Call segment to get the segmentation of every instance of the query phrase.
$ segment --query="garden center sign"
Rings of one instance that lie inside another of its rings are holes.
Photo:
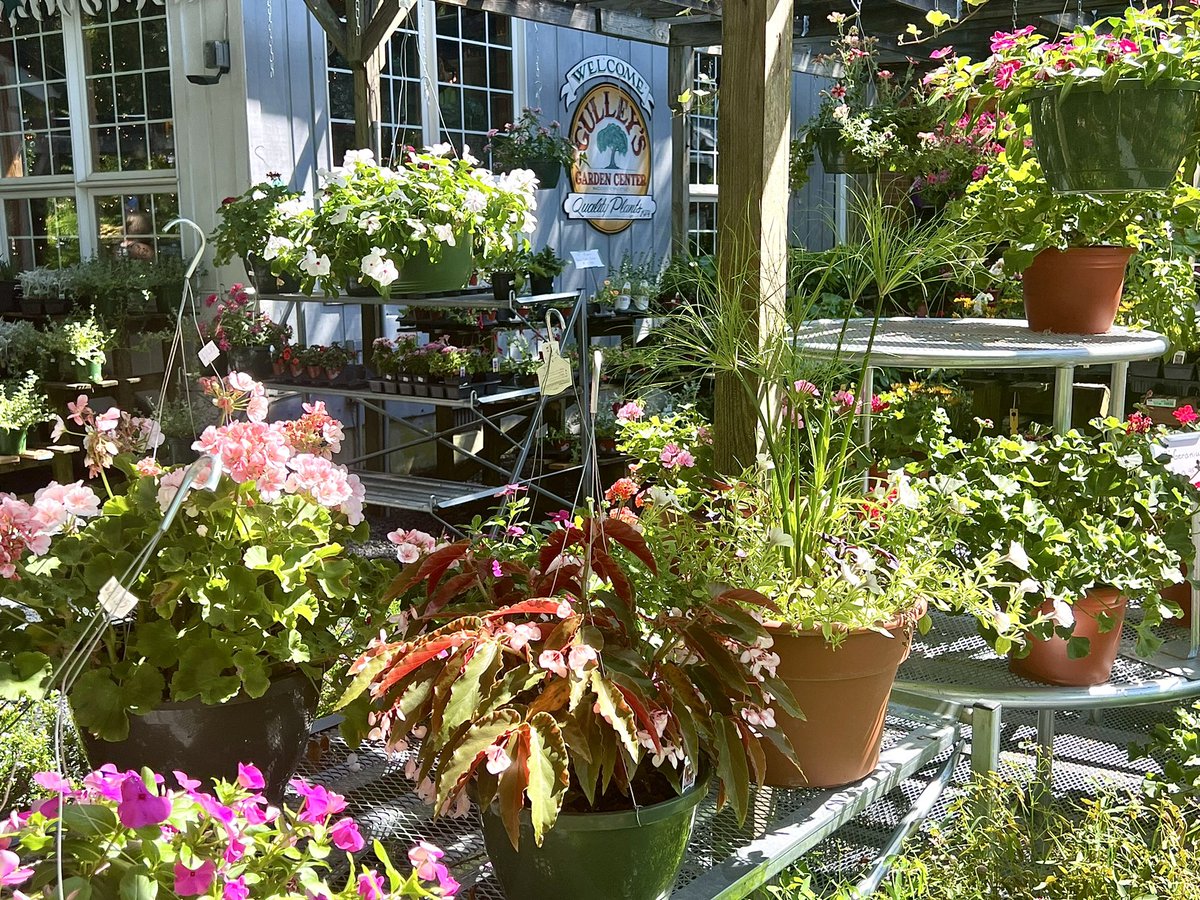
[[[570,140],[584,152],[570,171],[571,189],[562,206],[568,218],[587,221],[602,233],[615,234],[627,229],[633,221],[651,219],[657,206],[651,194],[652,146],[647,118],[654,105],[649,84],[631,64],[613,56],[591,56],[580,61],[567,72],[560,96],[569,109],[575,102],[568,133]]]

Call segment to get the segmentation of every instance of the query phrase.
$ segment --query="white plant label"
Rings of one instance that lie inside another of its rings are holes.
[[[201,363],[205,366],[211,366],[220,354],[219,348],[212,341],[208,341],[199,351],[198,356]]]
[[[576,269],[604,268],[604,265],[597,249],[591,249],[583,251],[570,251],[573,264]]]
[[[538,370],[539,386],[542,394],[548,396],[556,396],[566,391],[572,384],[572,371],[569,363],[562,355],[558,340],[550,339],[543,344],[541,348],[542,362]]]
[[[139,602],[139,598],[120,584],[115,577],[111,577],[103,586],[100,591],[98,597],[101,606],[113,621],[122,619],[135,609]]]

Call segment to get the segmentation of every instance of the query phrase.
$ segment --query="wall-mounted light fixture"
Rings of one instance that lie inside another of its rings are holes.
[[[230,42],[226,40],[205,41],[204,50],[204,60],[206,69],[216,69],[218,74],[192,75],[186,76],[190,83],[198,85],[209,86],[218,84],[222,76],[230,72],[231,66],[231,59]]]

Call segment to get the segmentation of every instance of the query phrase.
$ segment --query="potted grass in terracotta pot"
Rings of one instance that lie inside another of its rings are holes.
[[[1021,437],[981,437],[970,443],[951,442],[933,454],[934,476],[953,479],[969,514],[958,529],[954,558],[996,555],[999,562],[988,591],[995,606],[982,631],[1000,654],[1009,654],[1011,671],[1030,680],[1061,685],[1093,685],[1109,680],[1129,605],[1140,605],[1141,615],[1127,621],[1135,629],[1139,654],[1150,654],[1162,643],[1154,633],[1165,612],[1158,600],[1162,586],[1182,581],[1181,556],[1190,557],[1190,520],[1199,507],[1193,489],[1156,459],[1148,436],[1152,422],[1139,412],[1125,424],[1114,419],[1098,420],[1087,433],[1075,431],[1034,440]]]
[[[437,548],[427,535],[402,531],[391,534],[405,567],[386,595],[402,603],[401,625],[370,645],[351,669],[356,677],[342,701],[350,721],[360,722],[392,747],[421,736],[415,764],[416,790],[442,815],[477,805],[492,869],[509,897],[569,897],[575,900],[659,900],[668,896],[685,853],[697,806],[715,783],[740,819],[746,815],[751,779],[763,771],[759,735],[776,736],[766,686],[742,657],[767,636],[760,625],[732,600],[689,602],[689,586],[677,577],[670,545],[649,543],[632,521],[600,515],[534,525],[523,520],[527,502],[513,485],[500,492],[511,500],[494,520],[476,524],[483,532]],[[770,689],[779,704],[790,703],[786,689]]]
[[[303,752],[323,677],[346,660],[344,642],[365,641],[378,630],[377,585],[386,580],[387,563],[365,561],[346,550],[346,541],[364,539],[362,488],[355,477],[329,459],[342,440],[341,427],[317,401],[296,420],[268,425],[266,392],[242,372],[205,381],[205,390],[225,413],[223,424],[204,428],[193,449],[221,463],[216,477],[205,467],[199,485],[181,497],[179,513],[154,545],[160,526],[184,483],[187,467],[164,468],[150,455],[163,439],[155,423],[114,409],[97,414],[83,396],[71,404],[70,428],[80,430],[87,464],[100,486],[51,484],[28,504],[6,495],[3,501],[11,524],[2,535],[6,605],[0,609],[0,689],[8,698],[57,690],[67,694],[91,764],[188,772],[197,777],[234,779],[240,763],[255,763],[263,772],[267,794],[278,801]],[[114,465],[124,474],[123,483],[107,474]],[[69,426],[59,421],[56,438]]]

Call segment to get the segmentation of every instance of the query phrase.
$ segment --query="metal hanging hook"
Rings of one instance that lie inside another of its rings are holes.
[[[168,231],[177,226],[187,225],[195,232],[199,239],[199,248],[193,258],[186,272],[185,278],[190,280],[196,272],[205,253],[207,242],[207,237],[203,229],[190,219],[180,217],[172,220],[166,224],[164,230]]]

